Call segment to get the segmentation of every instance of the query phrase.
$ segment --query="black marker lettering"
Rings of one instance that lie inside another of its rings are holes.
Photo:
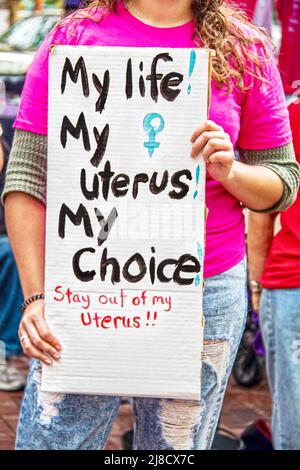
[[[98,167],[103,158],[106,151],[109,135],[109,133],[110,129],[108,124],[106,124],[100,136],[98,129],[95,126],[93,129],[94,135],[97,145],[96,149],[93,156],[90,161],[93,166]]]
[[[95,107],[95,111],[100,113],[101,114],[105,107],[109,90],[110,80],[110,75],[108,70],[106,70],[104,74],[103,82],[103,86],[96,74],[93,73],[92,76],[93,83],[95,87],[99,94],[99,97],[96,103]]]
[[[63,148],[65,148],[67,143],[67,133],[69,132],[74,138],[78,140],[82,136],[84,148],[87,152],[91,149],[89,136],[84,114],[85,113],[81,112],[78,119],[76,126],[73,125],[67,116],[64,116],[62,123],[60,136],[60,140]]]
[[[75,83],[77,83],[79,72],[81,72],[81,78],[83,94],[85,97],[89,97],[89,85],[86,67],[83,57],[80,57],[77,62],[74,69],[71,62],[69,58],[66,58],[62,73],[61,84],[61,94],[63,94],[65,90],[66,84],[67,74],[69,74],[71,80]]]
[[[70,221],[71,221],[73,225],[78,226],[83,222],[84,228],[85,233],[87,237],[93,237],[93,232],[91,224],[89,215],[86,208],[81,204],[80,204],[76,213],[75,213],[64,203],[63,203],[60,210],[59,218],[58,233],[61,238],[65,238],[65,232],[66,218],[68,217]]]

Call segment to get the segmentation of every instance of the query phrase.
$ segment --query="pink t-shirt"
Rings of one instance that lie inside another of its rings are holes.
[[[128,12],[121,0],[115,12],[111,12],[101,19],[101,9],[94,16],[95,21],[87,18],[69,24],[65,19],[60,28],[55,28],[48,36],[36,54],[35,58],[27,74],[18,115],[14,124],[15,128],[41,134],[47,134],[48,59],[50,46],[54,44],[147,47],[174,47],[187,48],[196,47],[192,37],[194,30],[194,21],[172,28],[160,28],[147,25]],[[246,149],[266,149],[285,145],[292,141],[289,119],[280,77],[277,68],[272,61],[265,65],[265,76],[270,83],[261,86],[258,80],[249,75],[245,79],[251,89],[243,93],[236,88],[229,94],[218,88],[213,81],[209,118],[222,126],[230,136],[235,147]],[[207,172],[206,195],[206,204],[209,210],[206,231],[206,250],[204,266],[204,278],[224,272],[240,262],[245,255],[245,226],[243,212],[239,201],[225,190],[220,182],[213,180]],[[247,34],[252,34],[252,30],[248,28]],[[263,55],[263,47],[258,52]],[[196,128],[199,123],[194,123]]]

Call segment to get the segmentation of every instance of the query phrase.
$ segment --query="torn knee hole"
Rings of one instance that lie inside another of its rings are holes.
[[[52,418],[59,416],[60,404],[66,395],[62,393],[48,392],[39,391],[39,404],[41,408],[41,413],[40,417],[41,421],[41,424],[50,425]]]
[[[186,400],[161,400],[161,409],[160,418],[163,436],[173,449],[178,450],[182,450],[191,449],[193,445],[193,431],[195,426],[200,425],[203,409],[203,403],[198,401]]]
[[[42,367],[39,363],[34,370],[32,377],[33,381],[37,384],[37,404],[40,409],[40,423],[44,425],[50,425],[52,418],[53,418],[59,415],[59,406],[65,396],[65,393],[46,392],[41,390],[41,383]]]
[[[210,340],[204,340],[204,344],[203,348],[202,359],[212,366],[216,371],[219,379],[222,374],[223,374],[227,367],[229,355],[229,341],[225,339],[214,339]]]
[[[40,363],[38,365],[37,363],[34,367],[32,375],[32,380],[39,385],[41,384],[42,366]]]

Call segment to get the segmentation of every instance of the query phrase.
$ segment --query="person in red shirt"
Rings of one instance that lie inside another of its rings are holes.
[[[267,353],[267,361],[268,377],[273,400],[273,445],[276,450],[300,450],[300,445],[300,191],[295,203],[285,212],[280,215],[281,229],[274,237],[275,215],[251,213],[249,218],[248,239],[249,274],[254,308],[259,310],[262,331]],[[300,103],[290,105],[289,111],[293,134],[294,146],[298,162],[300,162]]]
[[[283,82],[286,94],[290,94],[299,93],[300,64],[299,55],[300,31],[300,0],[276,0],[276,7],[282,27],[282,39],[279,57],[279,68]]]

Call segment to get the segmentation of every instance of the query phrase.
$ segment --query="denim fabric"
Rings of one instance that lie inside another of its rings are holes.
[[[4,342],[7,357],[21,354],[22,350],[18,336],[18,328],[21,316],[20,311],[20,307],[23,301],[23,297],[19,280],[17,269],[11,248],[8,239],[6,235],[0,235],[0,340]]]
[[[263,336],[267,352],[267,367],[269,382],[273,400],[273,416],[272,421],[273,445],[276,450],[300,450],[299,430],[300,426],[300,288],[293,289],[265,289],[262,296],[260,310],[260,319]]]
[[[205,280],[204,303],[205,325],[205,339],[202,374],[202,397],[200,401],[148,398],[134,398],[135,433],[134,448],[148,450],[178,450],[209,449],[212,443],[220,412],[227,382],[243,332],[247,309],[246,270],[246,259],[224,273]],[[120,397],[77,395],[42,392],[40,388],[41,368],[37,361],[32,361],[25,393],[20,414],[16,445],[17,449],[103,449],[120,405]]]

